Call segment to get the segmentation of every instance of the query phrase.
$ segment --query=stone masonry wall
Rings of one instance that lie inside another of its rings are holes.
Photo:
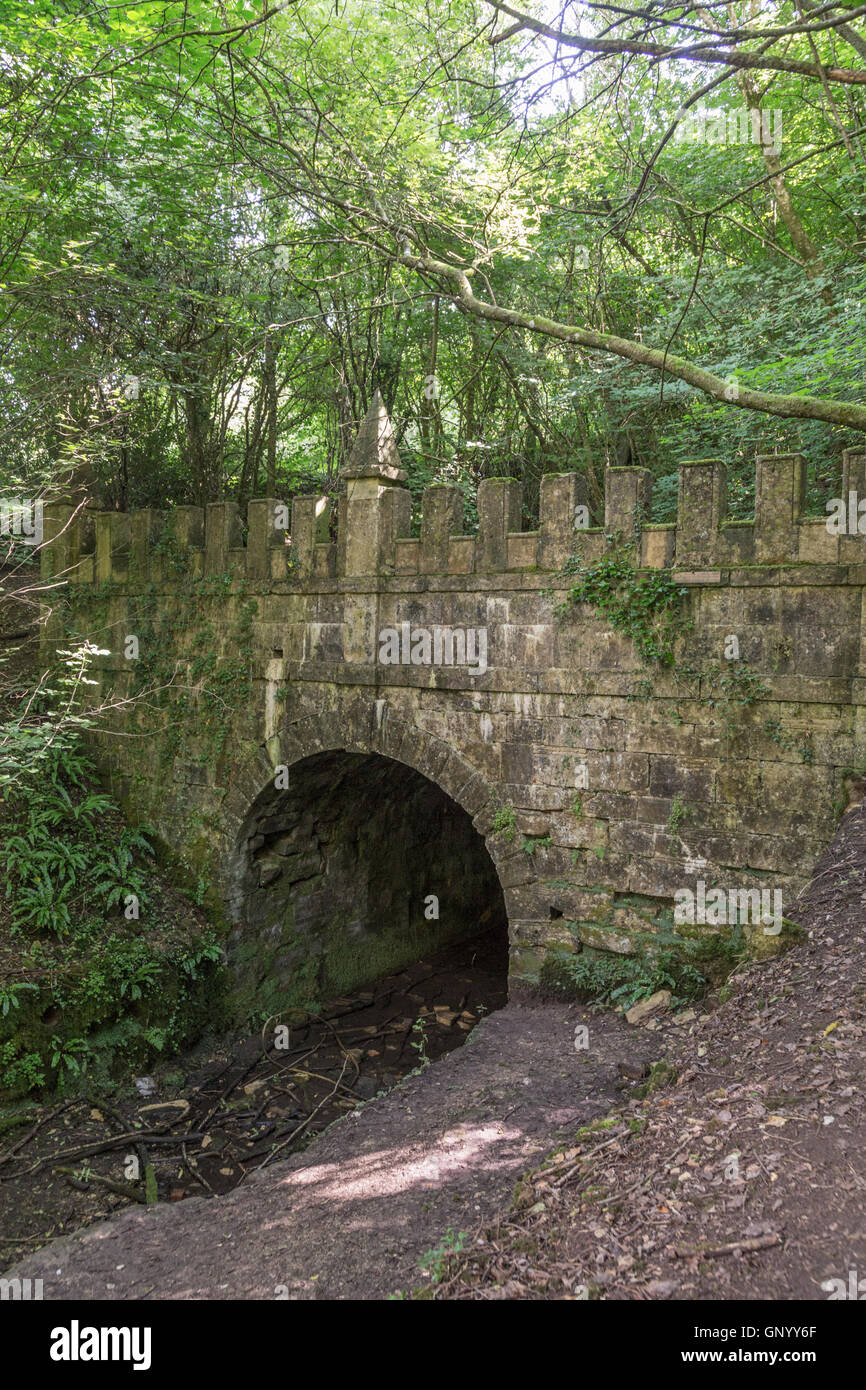
[[[171,525],[155,513],[75,515],[59,507],[46,516],[45,574],[62,581],[46,632],[48,645],[86,634],[111,654],[98,660],[101,698],[152,692],[136,705],[119,708],[98,740],[100,758],[128,812],[151,823],[219,899],[236,927],[243,916],[254,834],[251,812],[281,769],[323,751],[378,754],[405,764],[437,784],[473,818],[496,866],[508,914],[512,978],[534,977],[548,948],[632,951],[637,935],[667,919],[675,891],[698,883],[781,889],[787,910],[834,831],[847,769],[862,762],[866,729],[866,653],[863,616],[866,538],[829,535],[823,519],[801,519],[805,460],[788,454],[758,460],[755,523],[725,521],[725,465],[712,461],[681,466],[677,525],[641,527],[638,563],[648,571],[666,567],[688,591],[674,671],[643,666],[632,643],[586,606],[560,621],[555,610],[570,585],[560,570],[575,546],[574,510],[584,499],[577,473],[543,477],[539,531],[518,532],[520,485],[510,479],[485,479],[478,492],[479,534],[461,535],[462,504],[457,488],[437,485],[424,493],[420,539],[410,537],[411,500],[381,402],[375,401],[350,462],[335,542],[328,538],[324,498],[295,499],[288,545],[273,498],[250,502],[245,531],[233,504],[176,508]],[[380,633],[403,626],[487,629],[487,670],[473,675],[465,666],[381,664]],[[603,555],[606,531],[630,534],[652,483],[643,469],[607,470],[605,526],[579,535],[585,556]],[[719,675],[737,665],[723,654],[730,634],[768,693],[746,707],[719,696]],[[866,455],[847,454],[842,487],[865,495]],[[139,638],[138,658],[123,655],[129,634]]]

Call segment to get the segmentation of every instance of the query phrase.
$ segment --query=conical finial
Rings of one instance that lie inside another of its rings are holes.
[[[399,455],[392,428],[380,390],[376,388],[370,407],[361,425],[348,461],[341,471],[343,476],[348,479],[374,477],[386,482],[405,483],[408,475],[401,467]]]

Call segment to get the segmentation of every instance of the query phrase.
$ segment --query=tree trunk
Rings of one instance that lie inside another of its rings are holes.
[[[277,399],[276,370],[277,348],[272,334],[268,331],[265,342],[264,382],[266,392],[267,428],[266,463],[266,496],[272,498],[276,496],[276,454],[277,432]]]

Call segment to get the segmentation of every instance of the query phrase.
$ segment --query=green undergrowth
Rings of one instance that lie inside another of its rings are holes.
[[[0,781],[0,836],[5,848],[5,873],[0,895],[0,1103],[32,1093],[109,1084],[181,1049],[224,1018],[226,990],[222,948],[202,915],[158,867],[147,835],[126,825],[114,801],[99,790],[77,728],[39,724],[38,708],[31,707],[29,724],[7,719],[0,726],[4,776]]]
[[[585,946],[572,950],[562,946],[550,948],[540,968],[537,983],[546,991],[598,1005],[625,1009],[663,989],[671,990],[674,1007],[697,1000],[721,983],[747,955],[746,941],[741,928],[737,927],[726,936],[712,935],[691,938],[669,929],[643,934],[636,940],[637,954],[625,956]]]

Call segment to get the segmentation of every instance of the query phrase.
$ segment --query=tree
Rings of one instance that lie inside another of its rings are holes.
[[[863,378],[864,108],[861,25],[866,7],[777,4],[761,19],[750,6],[566,4],[556,26],[492,0],[430,0],[422,7],[308,0],[257,10],[233,3],[100,10],[85,0],[58,15],[36,5],[10,21],[0,111],[7,306],[0,328],[5,364],[0,430],[10,477],[65,463],[109,505],[157,505],[332,483],[377,384],[387,398],[415,491],[435,477],[460,481],[470,506],[477,478],[499,471],[524,476],[526,519],[534,515],[539,474],[550,468],[582,467],[600,504],[600,465],[628,454],[666,479],[682,455],[725,453],[744,508],[756,449],[805,448],[816,461],[812,495],[828,487],[839,448],[859,442],[866,418]]]

